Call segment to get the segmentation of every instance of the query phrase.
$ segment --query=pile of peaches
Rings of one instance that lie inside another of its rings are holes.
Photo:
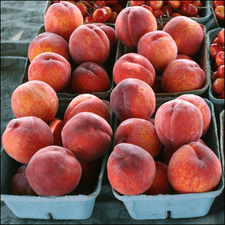
[[[108,99],[101,99],[90,92],[91,88],[104,86],[105,80],[104,65],[113,46],[108,32],[96,24],[83,24],[83,17],[77,6],[68,2],[53,3],[47,11],[45,17],[45,32],[34,38],[29,45],[28,52],[30,63],[28,71],[28,81],[18,86],[14,91],[11,98],[11,107],[15,117],[8,124],[2,136],[2,144],[8,155],[23,165],[12,179],[12,194],[32,194],[44,196],[57,196],[69,194],[78,188],[89,185],[103,156],[113,147],[107,162],[107,174],[111,186],[120,193],[125,195],[187,193],[213,191],[217,186],[222,176],[222,167],[217,155],[201,140],[208,131],[211,121],[211,111],[204,99],[194,94],[185,94],[163,104],[157,110],[156,105],[157,101],[153,87],[156,79],[156,73],[161,73],[163,91],[173,93],[199,89],[204,85],[205,79],[204,71],[200,67],[191,57],[197,54],[202,45],[204,37],[203,29],[196,21],[184,16],[175,17],[168,22],[162,30],[157,30],[157,21],[153,14],[142,6],[125,7],[118,15],[115,25],[115,29],[109,26],[114,38],[118,39],[128,48],[137,50],[137,52],[130,52],[120,57],[113,66],[113,78],[116,84]],[[71,100],[66,109],[61,119],[56,116],[60,106],[57,93],[69,87],[78,90],[78,95]],[[114,134],[111,124],[112,112],[119,122]],[[158,162],[156,157],[163,153],[165,160]],[[71,20],[77,23],[70,24]]]

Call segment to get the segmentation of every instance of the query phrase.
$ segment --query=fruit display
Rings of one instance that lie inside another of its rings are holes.
[[[224,27],[225,25],[225,20],[224,16],[225,12],[224,5],[225,7],[225,2],[223,1],[221,1],[215,0],[211,2],[212,11],[216,22],[218,27]]]
[[[62,211],[67,215],[66,219],[86,219],[91,216],[96,197],[100,193],[104,170],[106,179],[106,185],[117,199],[123,201],[131,217],[135,219],[166,219],[171,213],[171,218],[199,217],[207,214],[213,202],[213,199],[208,202],[204,201],[210,194],[212,199],[221,194],[224,187],[223,170],[213,103],[205,98],[210,78],[212,79],[212,89],[217,99],[224,98],[224,28],[220,31],[206,50],[206,27],[192,18],[200,18],[203,7],[203,1],[48,1],[49,5],[45,12],[44,23],[36,37],[32,39],[28,47],[27,67],[21,84],[16,87],[11,96],[11,109],[15,117],[9,121],[2,136],[3,156],[9,170],[3,177],[3,182],[10,181],[4,188],[4,198],[9,195],[33,198],[30,208],[36,210],[35,205],[39,200],[39,208],[48,204],[43,212],[35,218],[44,218],[53,212],[54,218],[64,219],[56,215]],[[207,51],[209,51],[212,76],[208,78]],[[209,208],[202,212],[197,210],[196,198],[201,205]],[[171,18],[159,28],[158,18]],[[85,205],[87,198],[92,198],[92,202]],[[81,214],[88,207],[88,215]]]
[[[218,35],[214,38],[210,44],[209,49],[210,62],[212,66],[211,76],[212,84],[212,89],[214,97],[220,99],[224,99],[224,64],[225,60],[224,55],[224,29],[221,29],[218,33]]]
[[[121,10],[126,7],[127,1],[92,1],[78,0],[76,1],[51,1],[50,5],[61,2],[69,2],[77,6],[81,12],[83,17],[84,23],[115,23],[117,17]]]

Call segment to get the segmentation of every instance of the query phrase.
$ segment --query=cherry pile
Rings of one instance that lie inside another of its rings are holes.
[[[82,14],[84,19],[84,23],[89,23],[93,22],[100,23],[115,23],[117,16],[122,9],[126,7],[127,1],[85,1],[80,0],[76,1],[66,1],[75,4],[80,10]],[[52,5],[54,3],[62,2],[64,1],[52,1]]]
[[[224,59],[225,61],[224,54],[224,29],[223,29],[219,31],[218,36],[214,38],[210,46],[209,47],[209,52],[212,64],[212,73],[211,77],[212,81],[212,89],[214,97],[218,98],[219,99],[224,99]]]
[[[212,4],[214,13],[220,27],[224,27],[225,18],[224,20],[225,9],[224,11],[225,1],[223,0],[224,1],[220,1],[214,0]]]
[[[167,0],[169,1],[129,1],[130,6],[143,6],[151,11],[156,18],[165,18],[179,16],[183,15],[183,16],[200,18],[201,16],[201,10],[206,7],[204,7],[202,1],[198,0],[192,1],[171,1]]]

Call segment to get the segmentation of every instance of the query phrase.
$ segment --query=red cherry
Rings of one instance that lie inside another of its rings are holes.
[[[182,16],[182,14],[178,12],[174,12],[171,16],[171,17]]]
[[[155,18],[159,18],[162,17],[162,18],[166,16],[163,10],[162,9],[158,9],[153,11],[153,16],[154,14]]]
[[[121,13],[119,12],[122,11],[123,8],[121,4],[116,4],[118,5],[112,5],[111,7],[112,11],[118,12],[117,13],[117,14]]]
[[[220,5],[216,7],[215,10],[215,15],[218,20],[224,21],[224,6],[222,5]]]
[[[87,15],[88,9],[87,5],[83,2],[80,2],[77,4],[76,5],[80,10],[83,16],[85,17]]]
[[[196,17],[198,13],[198,8],[197,8],[191,3],[183,3],[181,7],[181,13],[185,16],[192,17]]]
[[[213,3],[213,7],[216,8],[216,7],[221,5],[225,5],[225,1],[220,1],[214,0]]]
[[[84,23],[91,23],[95,22],[91,16],[87,15],[84,19]]]
[[[169,6],[170,6],[174,9],[179,9],[181,5],[181,1],[167,1]]]
[[[111,16],[112,17],[108,18],[107,22],[110,23],[115,23],[116,19],[118,15],[117,13],[113,11]]]
[[[163,5],[163,1],[149,1],[149,6],[154,10],[161,9]]]
[[[141,6],[146,4],[146,1],[129,1],[131,7],[132,6]]]
[[[221,49],[220,45],[216,44],[218,43],[213,43],[209,46],[209,50],[210,56],[212,59],[216,59],[215,58],[218,53],[219,51],[220,53]]]
[[[219,43],[224,46],[224,29],[223,29],[219,31],[218,36]]]
[[[225,65],[220,65],[217,70],[218,77],[223,78],[224,78],[224,67]]]
[[[219,95],[221,95],[224,89],[224,78],[217,78],[213,83],[212,88],[213,92]]]
[[[212,81],[214,81],[218,78],[219,78],[217,71],[215,71],[211,76]]]
[[[108,14],[108,18],[110,18],[111,17],[113,12],[111,8],[107,6],[103,6],[105,7],[101,7],[106,10]]]
[[[168,5],[163,5],[162,8],[163,11],[166,16],[171,16],[173,12],[173,9]]]
[[[224,65],[225,58],[224,57],[224,51],[221,51],[217,53],[215,60],[216,60],[216,64],[219,66]]]
[[[153,14],[153,10],[150,6],[146,5],[144,5],[140,6],[147,9]]]

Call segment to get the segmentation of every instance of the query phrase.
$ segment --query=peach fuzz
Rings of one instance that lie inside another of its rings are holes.
[[[26,172],[26,176],[29,183],[32,188],[38,195],[43,196],[60,196],[68,194],[74,190],[77,186],[80,180],[82,174],[82,170],[81,166],[79,162],[71,151],[63,147],[52,145],[41,149],[35,154],[33,156],[27,166]]]
[[[151,186],[150,187],[144,194],[149,195],[157,195],[162,194],[164,195],[169,194],[173,194],[174,192],[174,191],[168,179],[167,172],[167,165],[161,162],[157,161],[155,161],[156,171],[155,177]]]
[[[188,17],[184,16],[177,16],[168,21],[163,28],[163,32],[164,31],[170,34],[176,43],[177,45],[178,50],[178,54],[183,54],[187,55],[191,57],[197,54],[200,49],[203,43],[204,37],[204,32],[200,24],[196,21]]]
[[[157,23],[156,19],[152,13],[147,9],[143,7],[139,6],[135,6],[131,7],[127,7],[122,10],[118,15],[115,23],[115,27],[116,35],[120,42],[124,45],[130,48],[134,48],[137,47],[138,42],[141,37],[148,32],[157,30]]]
[[[148,59],[150,61],[157,72],[162,72],[166,67],[169,63],[176,59],[178,51],[177,46],[175,42],[172,37],[168,33],[161,30],[156,30],[158,31],[152,31],[147,33],[141,37],[138,43],[137,48],[137,53],[142,55]]]
[[[160,140],[164,146],[171,148],[177,149],[183,145],[193,141],[197,141],[201,137],[203,128],[203,122],[202,115],[199,109],[193,104],[183,100],[174,99],[164,103],[160,106],[156,112],[155,117],[155,126],[156,132]]]
[[[55,92],[59,92],[62,90],[69,84],[71,76],[71,66],[69,62],[62,56],[56,53],[50,52],[44,52],[35,57],[35,58],[30,64],[28,68],[28,81],[37,80],[43,81],[51,86],[55,91]]]
[[[64,147],[70,149],[75,155],[80,162],[84,161],[84,162],[96,160],[102,156],[110,149],[112,141],[113,133],[112,129],[108,122],[104,119],[98,115],[91,112],[80,112],[74,116],[65,124],[61,133],[62,141]]]
[[[14,91],[11,98],[11,107],[15,117],[34,116],[38,117],[45,121],[45,122],[49,122],[54,119],[55,116],[58,110],[59,102],[57,95],[53,88],[45,82],[41,81],[33,80],[35,81],[29,81],[18,86]]]
[[[58,118],[54,118],[53,120],[48,123],[48,125],[52,133],[54,138],[54,142],[53,144],[58,146],[62,146],[61,133],[62,129],[64,125],[62,120]]]
[[[207,132],[210,126],[211,122],[211,112],[209,107],[203,98],[199,96],[192,94],[184,94],[180,96],[177,99],[185,100],[195,105],[201,112],[203,120],[203,131],[202,136],[204,136]]]
[[[26,178],[26,170],[27,164],[23,164],[25,165],[20,166],[16,173],[13,177],[11,181],[11,193],[14,195],[32,195],[36,196],[38,195],[34,192]]]
[[[66,112],[65,110],[63,122],[65,125],[72,117],[81,112],[91,112],[96,114],[100,116],[105,119],[109,124],[110,120],[110,111],[105,102],[96,96],[92,94],[81,94],[72,99],[72,100],[67,107]]]
[[[211,191],[215,189],[219,182],[221,178],[222,174],[222,167],[220,162],[217,156],[210,148],[205,145],[198,142],[191,142],[190,144],[184,145],[177,150],[173,155],[168,165],[168,178],[175,191],[179,193],[197,193]]]
[[[67,2],[61,2],[59,3],[55,3],[50,6],[47,11],[45,15],[44,20],[45,30],[48,32],[56,33],[62,37],[67,41],[69,41],[69,39],[74,30],[80,26],[83,25],[83,18],[82,14],[77,6],[71,3]]]
[[[152,184],[156,173],[156,169],[155,162],[151,155],[141,147],[132,144],[126,143],[121,143],[116,145],[113,150],[109,156],[107,163],[107,173],[109,181],[113,189],[114,189],[121,194],[126,195],[138,195],[144,193]]]
[[[31,116],[24,116],[26,117],[17,118],[10,120],[6,127],[6,128],[2,136],[2,144],[7,154],[14,159],[20,163],[27,164],[33,155],[40,149],[47,146],[52,145],[54,141],[52,133],[49,127],[44,121],[39,118]]]
[[[35,37],[30,43],[28,49],[28,57],[30,62],[32,62],[35,57],[40,54],[46,52],[53,52],[59,54],[64,57],[67,61],[70,61],[70,57],[68,45],[68,42],[63,38],[59,35],[54,33],[48,32],[43,32]]]
[[[155,94],[151,87],[145,82],[139,79],[133,78],[128,78],[123,80],[117,85],[115,87],[112,91],[110,95],[110,105],[113,111],[119,120],[122,121],[129,118],[135,118],[148,119],[152,116],[155,111],[156,105],[156,101]]]
[[[110,44],[109,40],[107,36],[103,30],[97,26],[93,26],[92,24],[85,24],[81,26],[80,26],[72,33],[70,38],[69,41],[69,51],[72,58],[77,64],[80,64],[84,62],[93,62],[98,64],[102,64],[108,59],[110,50]]]
[[[104,31],[108,38],[110,43],[110,52],[116,48],[117,38],[115,30],[112,26],[107,25],[103,23],[93,23],[92,25],[98,26],[100,28]]]
[[[113,78],[116,85],[123,80],[127,78],[136,78],[146,82],[150,86],[152,87],[155,79],[155,70],[153,66],[149,60],[143,56],[139,54],[135,53],[127,53],[120,57],[115,63],[113,69]]]
[[[201,89],[204,86],[206,77],[204,72],[200,66],[194,61],[186,59],[177,59],[169,63],[169,64],[165,69],[163,72],[161,82],[163,90],[167,93],[171,93],[189,91]]]
[[[119,144],[120,143],[128,143],[136,145],[143,148],[145,150],[153,157],[157,156],[160,151],[161,147],[161,143],[156,133],[154,125],[150,122],[150,121],[138,118],[130,118],[120,123],[115,132],[114,137],[114,141],[115,145]]]
[[[100,92],[104,92],[110,89],[110,80],[108,74],[104,68],[96,63],[92,62],[85,62],[76,67],[72,73],[70,83],[70,92],[73,93],[87,93]]]

